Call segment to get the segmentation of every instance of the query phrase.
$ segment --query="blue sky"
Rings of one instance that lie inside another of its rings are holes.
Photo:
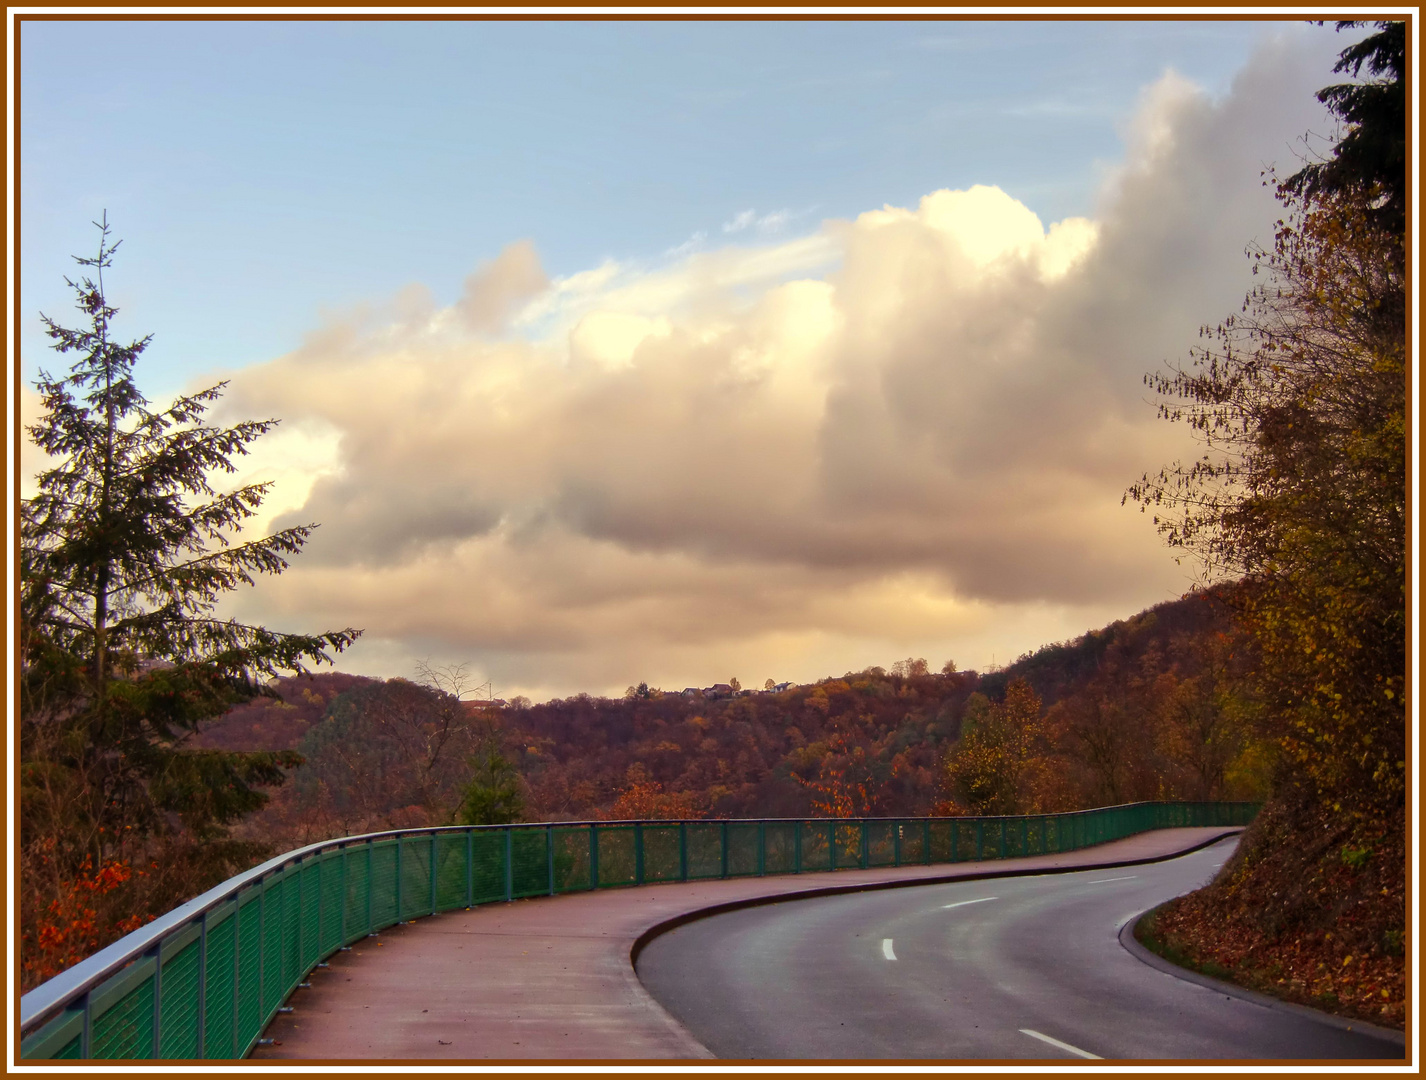
[[[858,21],[854,22],[25,22],[20,40],[22,373],[52,362],[35,312],[68,318],[70,254],[93,250],[92,221],[105,209],[124,245],[108,282],[123,335],[156,334],[138,377],[151,398],[231,377],[216,419],[281,418],[230,482],[273,481],[258,528],[322,524],[288,572],[229,599],[223,611],[282,630],[365,629],[346,670],[409,677],[417,660],[466,664],[507,698],[773,680],[805,681],[916,656],[978,669],[1178,596],[1199,580],[1121,496],[1144,473],[1199,449],[1146,402],[1142,374],[1186,357],[1200,327],[1236,310],[1250,281],[1244,247],[1269,241],[1280,208],[1260,179],[1265,166],[1294,170],[1305,134],[1333,130],[1315,95],[1350,37],[1297,21]]]
[[[604,258],[655,260],[702,232],[715,244],[739,212],[786,213],[789,233],[890,202],[902,206],[937,188],[999,184],[1048,221],[1091,212],[1101,171],[1121,154],[1120,132],[1143,88],[1170,68],[1220,94],[1271,25],[1248,22],[254,22],[56,22],[25,22],[21,37],[22,267],[26,373],[47,360],[34,311],[63,311],[67,256],[91,247],[90,222],[105,208],[127,245],[115,284],[133,328],[157,333],[144,367],[146,386],[159,393],[212,370],[271,358],[296,346],[324,310],[380,298],[415,280],[452,301],[466,272],[516,238],[533,239],[553,277],[592,267]]]

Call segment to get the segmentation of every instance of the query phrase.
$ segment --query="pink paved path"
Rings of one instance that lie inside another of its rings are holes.
[[[661,923],[714,905],[831,887],[866,888],[889,882],[951,880],[995,872],[1104,867],[1171,856],[1237,830],[1222,827],[1163,829],[1068,854],[893,869],[854,870],[622,888],[487,905],[435,915],[381,932],[332,957],[330,967],[312,972],[310,989],[297,989],[287,1003],[295,1010],[274,1020],[265,1034],[276,1044],[253,1050],[252,1059],[366,1060],[693,1059],[713,1057],[643,989],[633,969],[630,953],[641,934]]]

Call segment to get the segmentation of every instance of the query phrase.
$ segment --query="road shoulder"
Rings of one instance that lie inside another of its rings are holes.
[[[1215,992],[1277,1010],[1290,1012],[1338,1029],[1366,1034],[1396,1046],[1405,1047],[1405,1033],[1368,1022],[1335,1015],[1281,999],[1177,965],[1153,952],[1138,941],[1134,933],[1140,920],[1152,912],[1145,912],[1139,916],[1126,922],[1119,932],[1119,942],[1131,955],[1148,965],[1175,977],[1207,988]]]

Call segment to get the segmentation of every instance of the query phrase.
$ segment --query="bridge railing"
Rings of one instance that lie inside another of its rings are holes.
[[[717,820],[582,822],[401,830],[328,840],[280,855],[220,885],[123,938],[24,995],[21,1000],[22,1059],[235,1059],[247,1055],[288,996],[324,958],[383,928],[437,912],[527,897],[648,883],[981,860],[1071,851],[1161,827],[1245,825],[1258,809],[1251,803],[1140,803],[1061,814],[1009,817]]]

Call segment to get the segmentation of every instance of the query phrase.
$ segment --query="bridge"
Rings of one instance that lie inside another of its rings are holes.
[[[590,822],[410,830],[336,839],[285,853],[209,891],[31,991],[21,999],[21,1058],[205,1060],[267,1057],[376,1058],[696,1058],[709,1052],[647,994],[631,963],[654,934],[716,908],[802,896],[1155,861],[1237,830],[1257,812],[1253,804],[1140,803],[1065,814],[984,818]],[[627,889],[659,882],[668,888]]]

